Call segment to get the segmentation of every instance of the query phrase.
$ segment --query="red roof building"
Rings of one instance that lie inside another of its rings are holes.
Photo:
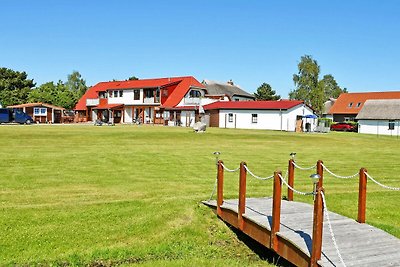
[[[84,94],[75,107],[74,110],[78,112],[81,121],[92,121],[96,120],[111,121],[115,123],[124,122],[157,123],[165,123],[165,120],[169,120],[170,114],[163,116],[164,110],[175,110],[173,109],[185,110],[186,105],[189,110],[196,110],[192,107],[201,104],[196,102],[200,96],[205,95],[205,86],[191,76],[185,77],[177,77],[121,81],[101,82],[92,87]]]
[[[400,91],[388,91],[386,92],[374,92],[352,93],[342,93],[338,98],[329,111],[328,114],[332,116],[334,121],[338,122],[349,121],[354,121],[357,115],[360,111],[364,105],[366,101],[372,99],[400,99]]]

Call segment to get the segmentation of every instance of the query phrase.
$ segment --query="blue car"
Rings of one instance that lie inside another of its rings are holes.
[[[32,117],[21,111],[17,109],[0,108],[0,123],[14,123],[27,124],[31,124],[33,121]]]

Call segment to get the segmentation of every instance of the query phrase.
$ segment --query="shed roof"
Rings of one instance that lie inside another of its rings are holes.
[[[223,109],[232,109],[253,110],[285,110],[304,104],[304,101],[294,100],[281,100],[279,101],[218,101],[204,106],[204,110]]]
[[[338,98],[334,104],[329,111],[328,114],[357,114],[362,108],[365,102],[370,99],[400,99],[400,91],[389,91],[385,92],[374,92],[352,93],[342,93]]]
[[[400,120],[400,99],[382,99],[380,100],[367,100],[361,110],[357,115],[356,119],[361,120],[359,119],[370,120]]]
[[[51,108],[57,110],[65,110],[65,108],[49,104],[40,102],[35,102],[37,103],[29,103],[21,104],[17,105],[7,106],[7,108],[18,108],[35,107],[44,107]]]
[[[226,83],[220,83],[213,81],[208,80],[204,80],[203,83],[206,87],[206,88],[208,95],[224,95],[228,96],[232,101],[232,96],[240,96],[255,99],[254,95],[251,94],[245,91],[239,87],[238,86]]]

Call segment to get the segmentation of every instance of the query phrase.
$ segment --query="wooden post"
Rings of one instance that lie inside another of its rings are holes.
[[[246,195],[246,177],[247,173],[245,167],[246,163],[241,161],[240,166],[240,170],[239,189],[239,194],[238,213],[238,225],[240,230],[243,230],[244,226],[244,223],[242,215],[245,213]]]
[[[322,160],[318,160],[317,163],[317,174],[320,175],[319,182],[318,180],[317,188],[319,188],[323,186],[323,162]]]
[[[223,165],[222,167],[223,161],[221,160],[219,160],[217,164],[217,187],[217,215],[220,216],[221,216],[222,212],[221,210],[221,206],[223,203],[223,188],[224,172]]]
[[[319,187],[316,192],[316,196],[314,202],[313,226],[312,243],[312,247],[310,263],[310,267],[315,267],[319,266],[316,262],[321,259],[322,249],[322,245],[323,223],[323,201],[321,193],[322,192],[324,191],[322,187]]]
[[[276,234],[276,233],[280,231],[280,225],[281,203],[281,196],[282,182],[280,178],[281,172],[279,171],[275,171],[274,174],[273,196],[272,216],[271,235],[271,243],[270,247],[275,251],[278,251],[279,246],[278,241]]]
[[[366,197],[367,181],[367,177],[366,172],[368,171],[364,168],[361,168],[359,172],[359,187],[358,206],[358,217],[357,221],[360,223],[365,223],[366,215]]]
[[[288,183],[293,189],[294,187],[294,160],[292,159],[289,160],[288,169]],[[293,192],[288,186],[288,191],[287,193],[288,197],[288,201],[293,201]]]

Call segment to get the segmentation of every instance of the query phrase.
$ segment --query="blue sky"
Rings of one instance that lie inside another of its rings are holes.
[[[199,81],[207,79],[225,82],[231,79],[247,91],[254,92],[261,83],[268,82],[284,99],[294,87],[292,77],[297,71],[297,65],[302,55],[309,54],[321,65],[321,75],[332,74],[341,87],[345,87],[351,92],[400,90],[400,1],[253,1],[218,0],[186,1],[171,0],[167,1],[78,1],[74,0],[44,1],[30,1],[0,0],[0,66],[27,72],[39,85],[45,82],[63,80],[74,70],[78,70],[89,85],[114,79],[125,79],[133,75],[144,78],[194,75]]]

